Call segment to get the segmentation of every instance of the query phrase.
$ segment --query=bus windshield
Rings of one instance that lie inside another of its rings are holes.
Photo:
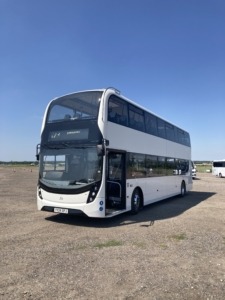
[[[58,145],[57,148],[43,148],[40,155],[40,182],[46,186],[51,188],[66,189],[77,189],[84,186],[101,180],[102,168],[102,157],[98,155],[97,151],[97,147],[64,148],[58,148]]]
[[[54,100],[50,106],[47,118],[47,123],[51,123],[68,120],[85,119],[96,119],[98,114],[99,103],[103,92],[97,91],[91,91],[89,92],[84,92],[71,94]]]

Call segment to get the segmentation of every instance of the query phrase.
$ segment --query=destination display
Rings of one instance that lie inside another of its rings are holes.
[[[83,129],[70,130],[56,131],[51,131],[49,134],[48,142],[49,141],[68,141],[79,140],[83,140],[88,139],[89,131],[89,129],[87,128]]]

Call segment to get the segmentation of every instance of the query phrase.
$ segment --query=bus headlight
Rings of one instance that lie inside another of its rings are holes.
[[[87,203],[90,203],[94,201],[99,190],[100,184],[100,182],[97,182],[91,187],[87,201]]]

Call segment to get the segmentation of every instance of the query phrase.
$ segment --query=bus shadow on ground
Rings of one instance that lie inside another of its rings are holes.
[[[143,227],[153,226],[156,221],[173,218],[178,216],[191,209],[214,195],[216,193],[204,192],[189,192],[185,197],[181,198],[177,196],[169,198],[165,200],[155,203],[149,205],[143,208],[137,215],[133,215],[129,212],[110,218],[98,219],[100,218],[90,218],[83,216],[79,216],[59,214],[55,214],[52,216],[46,218],[47,221],[77,226],[88,227],[103,228],[129,225],[137,223],[147,223],[139,225]]]

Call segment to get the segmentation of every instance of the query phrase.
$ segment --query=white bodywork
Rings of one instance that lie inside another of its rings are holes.
[[[214,160],[212,166],[212,175],[217,176],[221,178],[221,177],[225,177],[225,159],[221,160]]]
[[[115,212],[110,216],[131,210],[131,197],[135,188],[138,187],[142,190],[144,199],[144,205],[152,203],[181,193],[181,182],[185,182],[187,191],[191,190],[192,186],[191,148],[180,144],[139,131],[107,121],[107,114],[108,100],[109,96],[113,94],[118,95],[116,91],[112,89],[108,89],[104,91],[101,101],[98,119],[98,125],[104,138],[110,142],[107,148],[122,151],[177,158],[190,160],[189,173],[185,175],[173,176],[168,176],[126,179],[126,209]],[[103,164],[102,183],[96,198],[92,203],[87,203],[88,192],[75,195],[59,194],[47,192],[40,188],[38,189],[37,198],[38,209],[40,210],[45,206],[58,207],[60,208],[80,210],[88,216],[102,218],[106,217],[105,198],[105,185],[104,178],[106,178],[106,158],[104,155]],[[44,128],[47,112],[49,105],[48,104],[43,121],[42,132]],[[121,96],[119,96],[133,104],[135,103]]]

